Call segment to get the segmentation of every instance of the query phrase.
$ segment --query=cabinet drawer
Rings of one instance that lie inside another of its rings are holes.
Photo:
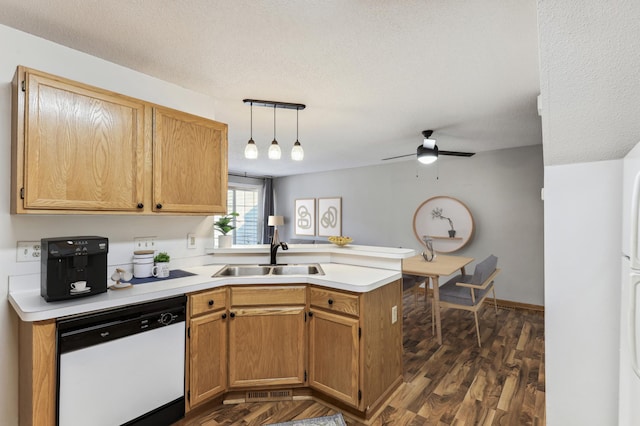
[[[327,309],[332,311],[345,313],[356,316],[359,316],[359,296],[354,294],[349,294],[322,288],[310,287],[310,306]]]
[[[190,316],[193,317],[205,313],[223,309],[226,307],[226,288],[209,290],[199,293],[190,295]]]
[[[231,287],[231,306],[249,306],[305,304],[306,299],[305,296],[305,286],[300,286],[296,285],[288,286],[283,285],[281,286],[253,286]]]

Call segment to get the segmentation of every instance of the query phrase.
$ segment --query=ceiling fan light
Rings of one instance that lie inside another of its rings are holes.
[[[423,142],[423,146],[426,148],[433,149],[436,145],[436,140],[434,139],[428,138],[424,138]]]
[[[281,158],[281,150],[278,144],[277,140],[274,139],[271,144],[268,150],[268,158],[270,159],[277,160]]]
[[[420,163],[425,164],[431,164],[435,162],[438,158],[438,149],[437,145],[434,145],[433,148],[428,148],[423,145],[419,145],[417,149],[417,158]]]
[[[297,161],[302,161],[304,158],[304,151],[299,141],[297,139],[293,147],[291,152],[291,156],[292,160]]]
[[[246,159],[257,159],[258,157],[258,151],[257,146],[254,141],[253,139],[250,139],[247,144],[244,151],[244,155]]]

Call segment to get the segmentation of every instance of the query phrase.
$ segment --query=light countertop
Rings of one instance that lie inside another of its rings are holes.
[[[140,303],[227,285],[247,285],[254,284],[295,283],[314,284],[331,288],[362,293],[370,291],[401,278],[401,271],[334,263],[320,263],[325,275],[252,276],[248,277],[211,277],[226,265],[221,264],[186,268],[180,268],[197,275],[136,285],[122,289],[110,289],[105,293],[72,300],[53,302],[46,302],[40,295],[39,275],[10,276],[9,291],[9,301],[22,320],[28,322],[45,320],[113,308],[126,305]]]

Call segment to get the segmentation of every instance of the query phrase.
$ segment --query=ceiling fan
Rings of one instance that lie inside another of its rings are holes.
[[[382,161],[417,155],[418,161],[424,164],[430,164],[436,161],[439,155],[444,155],[464,157],[470,157],[476,154],[471,152],[447,151],[439,150],[436,144],[436,140],[431,138],[434,130],[425,130],[421,132],[424,137],[423,143],[417,147],[417,154],[408,154],[385,158]]]

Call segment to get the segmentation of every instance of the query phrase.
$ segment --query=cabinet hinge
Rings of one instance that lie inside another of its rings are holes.
[[[23,186],[20,190],[20,198],[23,199],[24,199],[24,188]]]
[[[305,369],[304,374],[304,381],[306,384],[307,380],[307,376],[308,378],[307,373],[307,372]]]
[[[358,335],[359,339],[360,339],[362,335],[362,330],[360,326],[358,330]]]
[[[307,322],[307,313],[305,310],[304,315],[304,322]]]
[[[187,393],[187,399],[190,403],[190,390],[188,390]]]
[[[360,389],[358,392],[358,400],[361,401],[362,399],[362,392]]]
[[[187,337],[189,338],[191,337],[190,328],[191,327],[188,327],[187,332]]]
[[[24,80],[22,80],[21,85],[21,90],[24,92],[26,92],[26,81]]]

